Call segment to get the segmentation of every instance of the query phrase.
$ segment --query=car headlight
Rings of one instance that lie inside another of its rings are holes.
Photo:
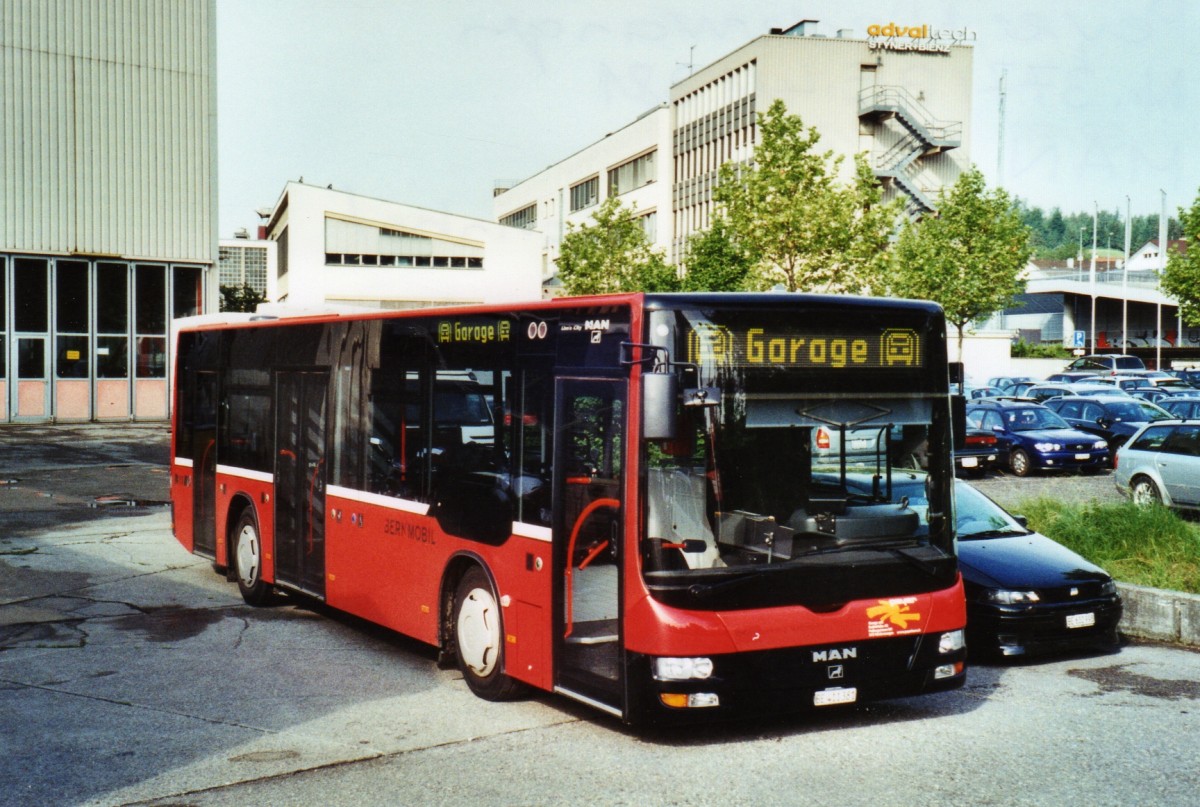
[[[1039,602],[1040,598],[1036,591],[1022,591],[1000,590],[988,590],[987,597],[989,601],[1005,605],[1023,604],[1027,604]]]
[[[1102,584],[1101,589],[1101,593],[1105,595],[1113,595],[1117,593],[1117,587],[1115,581],[1110,579]]]
[[[1093,443],[1093,449],[1102,449],[1107,447],[1106,441],[1102,440],[1098,440]]]
[[[1062,449],[1062,445],[1061,444],[1045,442],[1035,443],[1034,447],[1039,451],[1045,452],[1052,451],[1058,451]]]
[[[662,657],[653,659],[653,679],[661,681],[676,681],[709,678],[713,672],[713,661],[707,657],[690,658]]]

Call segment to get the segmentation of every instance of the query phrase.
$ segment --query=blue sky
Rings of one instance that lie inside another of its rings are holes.
[[[700,68],[770,29],[816,18],[824,35],[848,28],[859,38],[877,22],[975,30],[972,160],[996,185],[1000,75],[1007,70],[1003,186],[1031,204],[1071,212],[1124,208],[1129,196],[1134,214],[1157,213],[1165,190],[1169,212],[1192,204],[1200,190],[1200,65],[1195,54],[1200,33],[1200,3],[1190,0],[1145,2],[996,0],[903,2],[672,0],[435,2],[367,0],[218,0],[219,225],[221,237],[258,225],[255,209],[274,204],[286,181],[294,179],[463,215],[490,218],[493,184],[527,177],[632,120],[669,97],[669,86],[687,75],[689,58]]]

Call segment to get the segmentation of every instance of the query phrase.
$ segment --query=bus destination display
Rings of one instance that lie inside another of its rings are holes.
[[[909,328],[888,328],[873,332],[820,333],[816,332],[788,332],[752,327],[734,329],[721,325],[698,323],[687,335],[688,361],[698,364],[713,364],[737,368],[772,367],[799,369],[853,369],[920,368],[924,361],[920,332]]]

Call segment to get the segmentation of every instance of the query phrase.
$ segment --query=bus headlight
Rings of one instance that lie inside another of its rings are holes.
[[[938,652],[942,654],[950,653],[962,649],[965,645],[964,631],[961,629],[950,631],[942,634],[939,641]]]
[[[653,679],[661,681],[677,681],[709,678],[713,672],[713,664],[711,659],[706,657],[692,658],[684,658],[665,657],[654,659],[652,669]]]

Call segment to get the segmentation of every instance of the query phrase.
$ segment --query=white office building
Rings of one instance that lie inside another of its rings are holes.
[[[529,301],[541,298],[539,250],[541,239],[537,233],[488,221],[440,212],[299,182],[288,182],[274,207],[265,231],[278,250],[275,276],[269,284],[269,299],[296,308],[350,307],[384,309]]]
[[[682,259],[688,237],[709,227],[713,211],[712,192],[722,163],[750,161],[758,137],[757,119],[777,98],[822,136],[817,149],[843,155],[842,180],[853,178],[853,154],[865,153],[888,198],[900,195],[912,214],[933,210],[939,190],[952,184],[969,165],[972,73],[974,33],[968,30],[940,31],[924,25],[897,33],[895,26],[871,25],[872,36],[858,37],[845,30],[823,37],[812,20],[753,39],[670,88],[668,103],[539,173],[496,194],[493,207],[496,221],[537,230],[543,235],[542,258],[549,276],[568,223],[588,221],[592,202],[614,194],[637,205],[638,213],[652,213],[652,240],[675,263]],[[634,183],[621,183],[622,169],[634,177]]]

